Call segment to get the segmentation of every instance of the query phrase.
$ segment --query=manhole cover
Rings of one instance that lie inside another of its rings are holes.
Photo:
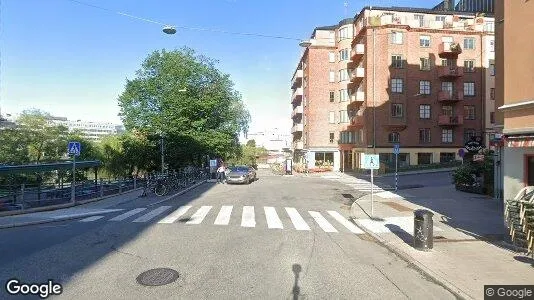
[[[137,278],[137,282],[142,285],[149,286],[158,286],[165,285],[171,283],[175,281],[179,278],[179,273],[173,269],[165,268],[157,268],[155,269],[148,270],[140,274]]]

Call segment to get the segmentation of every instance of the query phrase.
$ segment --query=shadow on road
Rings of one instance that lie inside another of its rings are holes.
[[[385,227],[389,229],[390,231],[396,235],[407,244],[411,246],[413,245],[413,236],[409,233],[400,227],[400,226],[392,224],[385,224]]]
[[[293,264],[292,269],[293,272],[295,276],[295,279],[292,291],[293,296],[293,300],[298,300],[299,298],[300,292],[300,288],[298,284],[299,278],[299,274],[302,270],[302,268],[300,264]]]

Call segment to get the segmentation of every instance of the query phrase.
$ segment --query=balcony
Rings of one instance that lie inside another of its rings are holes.
[[[360,129],[364,127],[365,125],[365,120],[364,116],[360,115],[356,115],[356,116],[351,117],[349,125],[347,125],[347,130]]]
[[[295,103],[297,101],[301,101],[303,96],[303,89],[304,88],[300,87],[293,92],[292,97],[292,103]]]
[[[440,91],[438,95],[438,101],[441,102],[455,102],[464,100],[464,96],[463,91]]]
[[[383,122],[382,127],[384,127],[389,131],[394,131],[398,132],[403,130],[406,129],[407,125],[406,121],[406,117],[398,117],[388,116]]]
[[[352,49],[351,54],[352,61],[360,59],[365,53],[365,48],[364,44],[356,44]]]
[[[292,79],[292,86],[291,84],[292,89],[294,89],[301,86],[302,85],[303,71],[304,70],[300,69],[296,71]]]
[[[458,55],[462,53],[462,50],[459,44],[460,43],[448,42],[443,42],[439,44],[438,53],[439,57],[442,58],[457,58]]]
[[[364,102],[365,98],[365,92],[361,91],[356,91],[356,92],[350,95],[350,102],[347,107],[350,109],[356,109],[360,107]]]
[[[438,124],[440,126],[453,126],[462,125],[463,123],[463,115],[449,116],[451,115],[439,115]]]
[[[292,131],[292,134],[299,132],[303,132],[303,124],[295,124],[292,128],[291,133]]]
[[[462,77],[464,74],[463,69],[459,67],[455,66],[442,66],[438,67],[438,77],[443,78],[453,78]]]
[[[293,148],[296,150],[300,150],[304,149],[304,146],[303,141],[295,141],[297,142],[293,142]]]
[[[354,69],[353,69],[350,75],[351,82],[358,82],[362,80],[364,78],[365,74],[365,69],[362,67],[358,67]]]
[[[292,112],[292,118],[293,118],[298,115],[302,115],[303,111],[303,106],[301,105],[299,105],[295,107]]]

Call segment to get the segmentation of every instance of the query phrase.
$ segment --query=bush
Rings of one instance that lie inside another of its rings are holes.
[[[453,178],[453,183],[457,185],[472,185],[476,182],[473,176],[476,172],[475,168],[472,164],[468,163],[459,167],[455,170],[454,170],[452,174]]]

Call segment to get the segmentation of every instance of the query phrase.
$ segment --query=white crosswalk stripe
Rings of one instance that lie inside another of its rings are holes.
[[[354,224],[349,221],[350,220],[345,219],[342,215],[335,211],[328,211],[329,214],[340,223],[343,225],[352,232],[358,234],[363,234],[364,232]]]
[[[158,222],[158,223],[162,223],[167,224],[173,223],[186,213],[192,206],[181,206],[172,213]]]
[[[255,227],[256,225],[254,210],[254,207],[252,206],[244,206],[243,209],[241,226],[244,227]]]
[[[274,228],[283,229],[283,225],[274,207],[264,207],[264,209],[268,226],[268,228]]]
[[[212,207],[213,206],[203,206],[195,212],[191,217],[189,221],[186,222],[186,224],[200,224],[208,214]]]
[[[295,208],[289,208],[287,207],[285,208],[296,230],[310,230],[310,228]]]
[[[214,223],[216,225],[228,225],[230,221],[231,214],[232,212],[233,206],[222,206],[222,207]]]
[[[122,221],[142,211],[146,210],[146,208],[137,208],[132,210],[115,217],[109,220],[112,221]]]
[[[80,220],[80,222],[92,222],[100,219],[104,217],[105,216],[90,216],[92,217],[88,217],[84,219]]]
[[[149,213],[146,214],[134,220],[133,222],[140,223],[147,222],[152,219],[161,214],[172,207],[170,206],[162,206],[156,209],[155,209]]]
[[[309,211],[310,214],[321,228],[326,232],[338,232],[319,212],[313,211]]]

